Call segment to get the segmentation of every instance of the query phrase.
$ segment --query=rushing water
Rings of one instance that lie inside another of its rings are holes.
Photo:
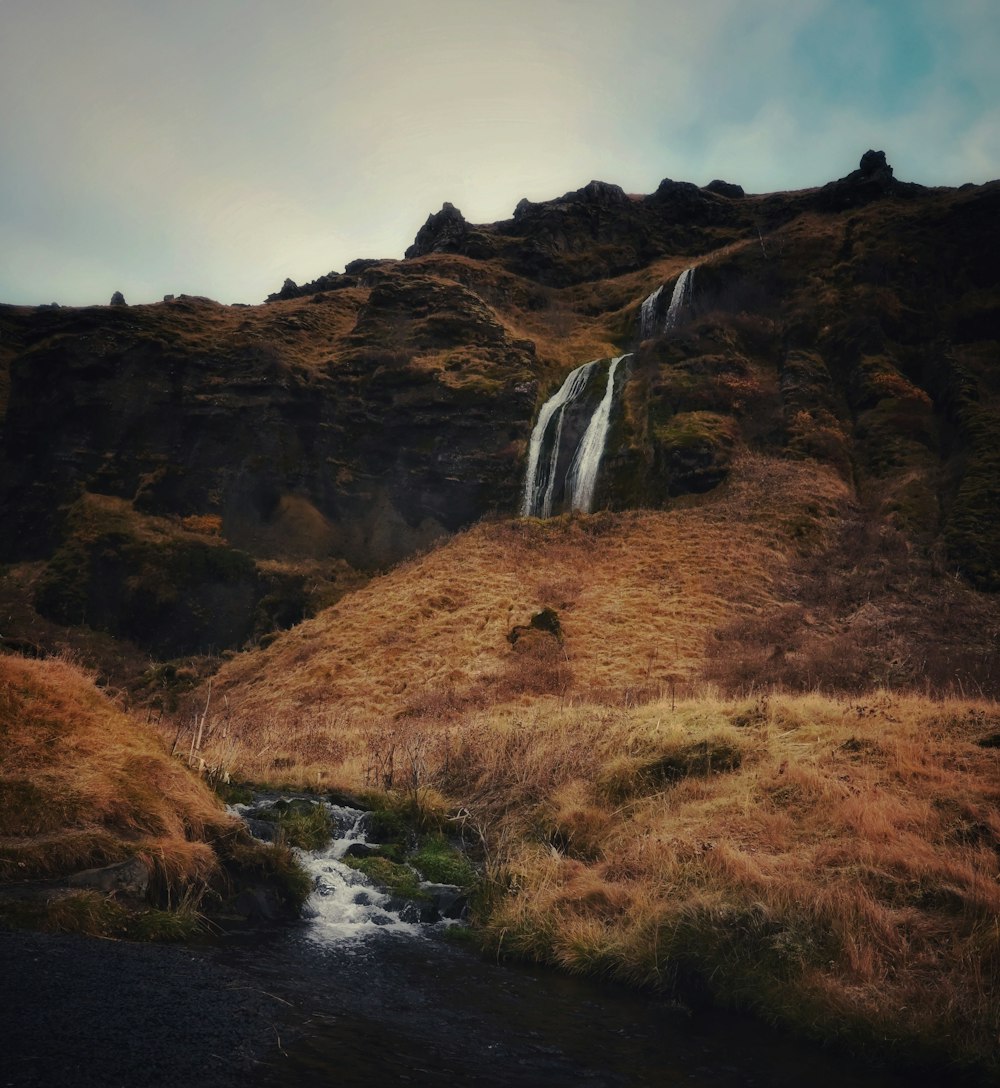
[[[563,509],[591,512],[616,394],[616,376],[620,362],[630,356],[620,356],[609,361],[603,396],[594,404],[596,381],[601,360],[588,362],[572,371],[555,394],[543,405],[531,435],[522,507],[523,516],[551,517],[558,502]]]
[[[673,290],[664,325],[664,331],[668,331],[677,325],[682,309],[690,303],[693,291],[694,267],[690,267],[680,274]]]
[[[551,517],[554,490],[562,439],[563,423],[567,406],[580,397],[585,390],[599,361],[594,360],[574,369],[567,377],[558,391],[543,405],[531,435],[522,511],[523,516]],[[543,458],[543,446],[546,454]]]
[[[615,377],[618,366],[626,356],[620,356],[611,360],[604,396],[596,408],[580,443],[568,476],[569,504],[571,509],[588,513],[592,506],[600,467],[605,448],[615,390]]]
[[[640,309],[639,334],[639,341],[653,337],[656,332],[656,317],[659,300],[665,287],[661,283],[643,302]]]
[[[865,1068],[736,1015],[692,1010],[612,985],[566,977],[543,969],[500,964],[445,938],[443,927],[407,922],[367,881],[338,862],[352,842],[364,842],[364,821],[358,810],[330,807],[339,830],[336,843],[304,858],[318,880],[306,922],[285,932],[228,947],[219,957],[248,974],[259,988],[284,1004],[280,1049],[247,1081],[247,1088],[365,1088],[388,1085],[570,1088],[686,1085],[691,1088],[792,1088],[807,1080],[812,1088],[911,1088],[921,1081]]]
[[[682,272],[675,283],[661,329],[657,330],[657,320],[661,297],[666,285],[660,284],[643,302],[640,308],[638,337],[641,341],[669,331],[677,325],[685,307],[689,306],[693,295],[694,271],[693,265]]]
[[[308,906],[311,924],[305,932],[308,939],[320,944],[361,939],[375,930],[414,936],[419,932],[419,923],[404,920],[398,906],[358,871],[345,865],[342,860],[350,846],[355,843],[367,844],[368,840],[363,827],[364,811],[338,806],[329,806],[330,813],[341,834],[322,850],[301,854],[302,863],[314,879],[315,889]]]

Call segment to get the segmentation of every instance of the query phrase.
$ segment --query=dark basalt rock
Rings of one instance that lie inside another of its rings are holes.
[[[562,641],[563,635],[558,613],[550,607],[546,607],[533,615],[527,625],[517,625],[507,634],[507,639],[512,646],[516,645],[522,638],[531,632],[538,632],[554,636],[558,641]]]
[[[862,156],[857,174],[864,178],[873,178],[882,179],[887,181],[892,179],[893,173],[892,167],[887,163],[884,151],[876,151],[870,149]]]
[[[469,227],[461,212],[449,202],[445,202],[439,212],[430,215],[422,228],[418,231],[414,243],[405,251],[405,258],[410,259],[434,252],[462,252],[463,245],[469,232]]]
[[[354,842],[349,845],[345,852],[345,856],[354,857],[382,856],[383,853],[379,846],[361,842]]]
[[[148,890],[150,879],[150,873],[144,862],[137,856],[125,861],[107,866],[80,871],[68,877],[65,881],[70,887],[95,890],[107,894],[123,895],[135,899],[144,899]]]
[[[838,180],[824,185],[817,193],[812,203],[822,211],[839,211],[869,203],[886,197],[911,198],[927,190],[922,186],[895,180],[892,167],[887,163],[884,151],[869,150],[862,156],[858,169]]]
[[[705,191],[709,192],[732,199],[739,199],[745,197],[745,192],[742,186],[719,179],[715,179],[704,187]]]
[[[628,197],[619,185],[593,180],[579,190],[567,194],[563,197],[563,201],[579,201],[611,208],[628,204]]]
[[[110,302],[110,306],[119,306],[123,307],[128,305],[121,291],[115,291],[112,296]]]
[[[77,564],[68,551],[55,572],[61,585],[73,576],[74,592],[42,594],[43,605],[64,623],[93,618],[157,644],[170,627],[221,648],[238,644],[256,630],[258,611],[276,589],[261,582],[253,561],[292,554],[315,559],[337,556],[362,569],[382,568],[495,509],[513,508],[520,490],[519,461],[535,402],[532,344],[510,338],[496,314],[472,289],[435,277],[397,274],[398,262],[361,271],[381,277],[360,309],[352,333],[324,306],[239,311],[185,296],[156,307],[12,312],[3,319],[10,327],[9,400],[0,447],[0,549],[6,559],[51,558],[67,541],[69,511],[83,493],[111,497],[140,516],[215,518],[222,538],[161,550],[141,526],[89,530]],[[317,353],[328,327],[339,340],[306,369],[298,361],[301,350]],[[128,557],[144,563],[137,580]]]

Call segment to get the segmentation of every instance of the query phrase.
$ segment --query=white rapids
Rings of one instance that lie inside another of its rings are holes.
[[[681,273],[674,287],[664,324],[664,332],[676,326],[682,309],[690,303],[693,291],[694,267],[689,267]]]
[[[656,327],[656,311],[658,302],[664,288],[662,283],[658,288],[649,295],[643,302],[640,310],[639,337],[640,341],[648,339],[655,335]]]
[[[642,341],[667,332],[676,326],[685,307],[691,304],[695,269],[693,266],[682,271],[675,283],[662,325],[658,330],[657,325],[657,315],[661,297],[666,285],[662,284],[647,297],[640,306],[638,340]]]
[[[314,890],[306,904],[305,913],[310,921],[308,938],[323,944],[356,940],[375,932],[385,932],[417,937],[423,928],[419,922],[405,922],[392,904],[391,897],[374,886],[362,873],[342,863],[342,859],[352,843],[367,843],[362,824],[365,813],[361,810],[329,804],[328,809],[337,827],[344,828],[342,836],[333,839],[326,848],[316,851],[298,851],[299,860],[314,880]]]
[[[357,942],[375,933],[386,933],[412,937],[424,936],[429,929],[456,925],[454,918],[442,918],[435,922],[412,921],[421,912],[414,903],[393,897],[379,889],[363,873],[343,863],[343,858],[353,843],[370,844],[364,828],[364,810],[324,802],[335,829],[335,836],[326,847],[316,851],[294,850],[300,862],[312,878],[314,887],[303,909],[303,916],[307,923],[302,932],[303,939],[323,945]],[[240,804],[229,807],[233,813],[253,822],[257,807],[266,807],[274,802],[264,802],[261,806]],[[421,880],[419,887],[432,895],[444,891],[461,894],[461,889]]]

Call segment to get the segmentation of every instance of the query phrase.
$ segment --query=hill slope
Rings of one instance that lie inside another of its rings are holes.
[[[63,623],[80,617],[163,656],[232,647],[310,614],[359,582],[349,569],[383,569],[485,515],[518,509],[530,429],[540,406],[573,365],[633,349],[596,496],[597,509],[661,508],[719,485],[740,449],[819,462],[838,471],[860,502],[924,551],[986,591],[1000,587],[998,371],[1000,284],[995,260],[1000,183],[947,191],[900,183],[878,153],[868,153],[859,170],[818,190],[760,196],[670,182],[641,199],[601,183],[519,210],[505,223],[471,226],[453,209],[431,217],[405,261],[360,261],[309,286],[287,286],[265,307],[228,307],[184,297],[157,305],[76,310],[3,308],[5,416],[0,451],[0,554],[9,562],[55,560],[63,575],[58,594],[40,597],[42,611]],[[688,266],[696,268],[694,299],[673,331],[638,344],[640,304]],[[158,571],[156,555],[129,542],[163,530],[164,519],[183,531],[208,534],[213,550]],[[157,585],[168,576],[184,611],[206,618],[171,643],[156,632],[175,623]],[[143,602],[126,597],[110,608],[106,568],[145,587]],[[103,532],[95,522],[94,494],[124,503],[131,526],[121,538],[122,507]],[[72,618],[54,597],[81,602]]]

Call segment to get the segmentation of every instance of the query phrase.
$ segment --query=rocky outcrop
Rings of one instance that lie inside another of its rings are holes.
[[[892,515],[927,541],[941,528],[953,558],[978,585],[998,586],[994,391],[998,317],[995,241],[1000,185],[931,191],[897,181],[882,151],[868,151],[855,171],[821,189],[755,196],[719,179],[704,188],[668,179],[643,198],[598,180],[549,201],[520,200],[509,221],[475,226],[449,204],[427,219],[405,260],[359,260],[303,286],[287,280],[266,306],[237,308],[183,295],[153,307],[0,308],[0,405],[6,407],[0,450],[0,560],[46,560],[34,585],[40,609],[60,622],[93,622],[160,655],[241,644],[301,616],[303,580],[275,582],[277,566],[339,561],[371,571],[386,567],[489,513],[519,510],[527,443],[540,402],[582,358],[568,358],[567,343],[595,357],[633,340],[641,299],[684,267],[697,266],[699,294],[678,328],[641,344],[611,418],[597,506],[653,506],[718,486],[742,446],[825,461],[846,480],[873,479],[887,493],[906,487]],[[80,512],[118,503],[115,518],[80,529]],[[570,434],[580,421],[568,412],[563,425]]]
[[[33,312],[20,324],[23,350],[10,362],[10,406],[3,435],[0,510],[5,528],[0,547],[6,560],[60,556],[52,571],[61,574],[40,599],[48,614],[76,622],[88,618],[130,633],[159,652],[238,644],[258,629],[257,612],[274,587],[260,577],[254,561],[293,556],[309,561],[338,556],[368,570],[386,566],[493,510],[514,507],[519,487],[519,458],[534,408],[534,344],[508,335],[495,312],[467,287],[428,275],[386,276],[376,287],[347,289],[319,306],[291,298],[255,312],[183,297],[165,305]],[[161,548],[143,527],[96,532],[64,552],[74,534],[69,516],[83,494],[117,500],[139,516],[215,523],[219,536]],[[183,647],[161,641],[165,631],[185,629],[189,636]],[[147,561],[156,548],[167,566]],[[146,575],[130,581],[138,563]],[[76,589],[63,594],[70,573]]]
[[[868,150],[862,157],[858,169],[838,180],[827,184],[820,189],[815,200],[816,206],[825,211],[840,211],[890,196],[900,198],[911,198],[925,191],[923,186],[897,181],[883,151]]]
[[[725,180],[715,179],[704,187],[706,191],[732,199],[739,199],[744,197],[745,193],[743,187],[737,184],[724,181]]]
[[[449,202],[445,202],[439,212],[430,215],[417,234],[414,243],[406,250],[405,257],[412,258],[435,252],[464,252],[464,244],[469,233],[469,227],[461,212]]]

